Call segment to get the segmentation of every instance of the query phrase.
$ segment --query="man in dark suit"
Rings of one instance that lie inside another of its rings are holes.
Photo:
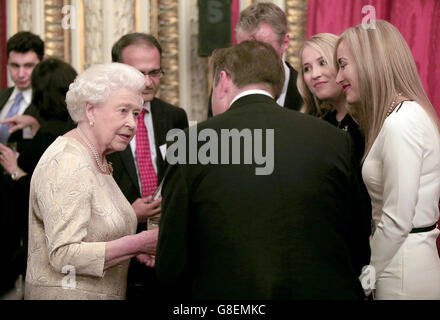
[[[214,52],[212,59],[213,89],[212,104],[215,117],[176,134],[168,146],[167,159],[170,163],[163,186],[163,205],[156,259],[156,269],[160,281],[172,291],[180,291],[183,295],[198,299],[360,299],[365,296],[358,278],[361,266],[369,262],[368,230],[370,225],[368,215],[361,207],[351,138],[347,133],[313,117],[281,108],[275,103],[283,85],[283,63],[270,45],[256,41],[245,41],[240,44]],[[190,159],[198,154],[197,162]]]
[[[29,114],[40,119],[37,113],[27,109],[30,105],[32,97],[31,79],[31,75],[34,68],[44,57],[44,42],[37,35],[25,31],[17,33],[7,41],[7,66],[8,72],[15,86],[0,91],[0,121],[18,114]],[[5,143],[9,140],[9,127],[7,123],[0,125],[0,142]],[[23,134],[28,134],[24,130]]]
[[[236,27],[236,35],[237,43],[247,40],[257,40],[270,44],[282,59],[289,46],[290,38],[288,31],[287,18],[285,14],[276,4],[268,2],[258,2],[248,7],[241,12]],[[297,77],[297,71],[285,60],[283,65],[284,69],[285,78],[282,91],[276,102],[281,106],[293,110],[300,110],[302,106],[303,102],[296,85]],[[212,107],[210,98],[208,109],[208,116],[212,117]]]
[[[7,176],[3,166],[7,158],[1,157],[0,162],[0,193],[3,200],[0,211],[1,231],[1,245],[0,250],[3,254],[0,270],[0,298],[21,299],[23,295],[24,278],[26,271],[27,249],[27,212],[23,216],[22,204],[28,202],[28,194],[23,193],[21,189],[17,188],[15,181],[24,173],[19,168]],[[19,32],[8,39],[6,48],[7,64],[7,69],[10,76],[15,85],[0,91],[0,121],[18,114],[28,114],[40,120],[38,112],[31,104],[32,95],[31,80],[31,75],[34,68],[44,57],[44,42],[36,35],[29,32]],[[0,124],[0,144],[16,143],[32,136],[30,129],[19,130],[9,135],[9,124]],[[16,153],[4,145],[4,150]]]
[[[146,87],[143,94],[145,114],[143,121],[148,133],[149,160],[151,164],[150,169],[154,171],[155,187],[146,191],[146,186],[139,172],[139,159],[140,155],[137,151],[146,144],[135,137],[125,151],[112,154],[108,158],[112,162],[114,171],[113,176],[124,194],[133,207],[138,218],[138,232],[145,230],[148,218],[154,215],[159,215],[161,211],[161,198],[153,201],[152,196],[154,191],[160,183],[163,177],[166,164],[164,160],[164,148],[166,144],[166,136],[168,131],[175,128],[182,129],[188,127],[188,119],[184,110],[155,97],[160,85],[160,80],[163,75],[161,64],[162,49],[158,41],[151,35],[142,33],[133,33],[122,36],[112,47],[112,60],[130,65],[137,69],[145,75]],[[128,278],[127,299],[156,298],[158,289],[154,270],[148,269],[133,259],[130,266]],[[138,123],[138,133],[140,128]]]

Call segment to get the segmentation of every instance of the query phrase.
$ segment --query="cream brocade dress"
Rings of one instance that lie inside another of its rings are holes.
[[[122,193],[111,175],[100,174],[86,148],[77,140],[67,137],[58,137],[42,156],[32,176],[30,194],[28,259],[25,292],[25,299],[65,299],[125,299],[126,289],[126,282],[129,260],[108,269],[104,272],[105,250],[106,242],[136,233],[137,219],[131,206]]]

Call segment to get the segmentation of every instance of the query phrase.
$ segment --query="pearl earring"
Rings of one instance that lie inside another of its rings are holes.
[[[94,122],[92,121],[90,121],[89,124],[92,128],[94,126]]]

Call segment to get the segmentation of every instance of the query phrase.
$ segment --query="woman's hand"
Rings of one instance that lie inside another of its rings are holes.
[[[106,244],[104,268],[106,270],[111,267],[129,259],[133,257],[141,255],[141,257],[147,265],[151,265],[153,262],[150,256],[154,256],[156,252],[156,246],[158,238],[158,228],[150,230],[144,231],[137,234],[125,236],[121,238],[107,242]]]
[[[158,234],[159,228],[143,231],[139,234],[142,234],[143,238],[143,243],[141,247],[141,253],[149,255],[155,255],[156,251],[158,236]]]
[[[40,125],[38,121],[33,117],[29,115],[16,115],[9,118],[0,121],[0,124],[8,124],[10,129],[9,130],[10,134],[18,130],[20,130],[26,127],[30,127],[31,128],[32,136],[35,136],[36,133],[40,127]]]
[[[19,154],[15,151],[5,145],[0,143],[0,163],[4,169],[7,173],[11,174],[18,170],[18,166],[17,161]]]

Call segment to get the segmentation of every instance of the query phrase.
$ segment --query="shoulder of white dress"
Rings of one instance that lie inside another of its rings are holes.
[[[425,110],[415,101],[406,101],[397,107],[397,109],[388,117],[387,117],[384,123],[384,127],[388,127],[393,128],[397,127],[405,130],[405,128],[409,129],[412,127],[417,127],[423,123],[423,120],[425,120],[427,115]]]

